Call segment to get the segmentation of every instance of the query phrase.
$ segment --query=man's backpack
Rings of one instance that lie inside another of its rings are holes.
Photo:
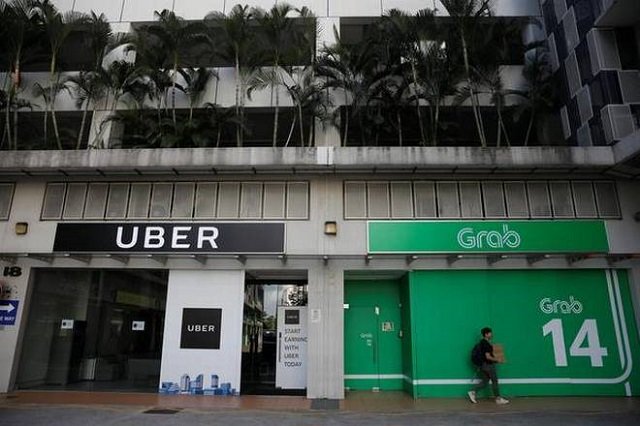
[[[477,367],[481,367],[483,364],[485,360],[485,356],[482,352],[482,347],[481,343],[483,342],[479,342],[472,348],[471,355],[471,362]]]

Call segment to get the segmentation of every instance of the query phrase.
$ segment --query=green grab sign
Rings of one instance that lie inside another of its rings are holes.
[[[474,374],[469,355],[474,343],[478,341],[480,327],[493,327],[495,342],[503,345],[507,362],[498,366],[501,388],[506,396],[609,395],[625,396],[640,395],[640,345],[626,271],[606,270],[506,270],[499,271],[471,270],[444,271],[410,271],[411,325],[406,334],[411,343],[412,363],[410,382],[415,397],[463,397],[470,388]]]
[[[487,221],[439,221],[368,221],[368,252],[372,254],[415,253],[485,253],[489,252],[512,253],[605,253],[609,251],[608,240],[604,221],[594,220],[585,220],[527,221],[523,220]]]

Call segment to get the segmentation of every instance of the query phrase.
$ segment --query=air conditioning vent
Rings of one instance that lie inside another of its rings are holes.
[[[565,61],[565,69],[570,97],[574,97],[582,85],[578,66],[577,59],[575,52],[572,52]]]
[[[640,104],[640,71],[634,70],[627,70],[625,71],[619,71],[618,73],[622,95],[623,102],[626,104]]]
[[[565,16],[563,22],[563,26],[565,34],[567,49],[568,51],[572,51],[576,48],[580,41],[576,23],[576,19],[574,9],[575,8],[571,7]]]
[[[634,132],[635,128],[633,117],[629,105],[606,105],[601,111],[603,127],[607,143],[612,143],[625,137]]]
[[[578,92],[576,97],[581,121],[581,124],[587,124],[589,120],[593,117],[593,110],[590,90],[588,86],[583,86]]]

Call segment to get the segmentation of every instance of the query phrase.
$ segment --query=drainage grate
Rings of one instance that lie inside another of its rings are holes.
[[[145,414],[175,414],[181,411],[181,409],[173,409],[157,408],[153,408],[142,412]]]

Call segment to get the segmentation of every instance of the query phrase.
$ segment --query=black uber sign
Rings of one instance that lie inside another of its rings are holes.
[[[299,325],[300,323],[300,311],[296,309],[295,310],[289,309],[285,309],[285,324],[290,325]]]
[[[183,308],[180,347],[182,349],[220,349],[221,333],[221,325],[222,309],[218,308],[211,309],[199,308]]]
[[[57,225],[53,252],[69,252],[73,253],[92,252],[159,253],[233,253],[237,254],[266,253],[284,253],[285,223],[201,223],[62,223]]]

